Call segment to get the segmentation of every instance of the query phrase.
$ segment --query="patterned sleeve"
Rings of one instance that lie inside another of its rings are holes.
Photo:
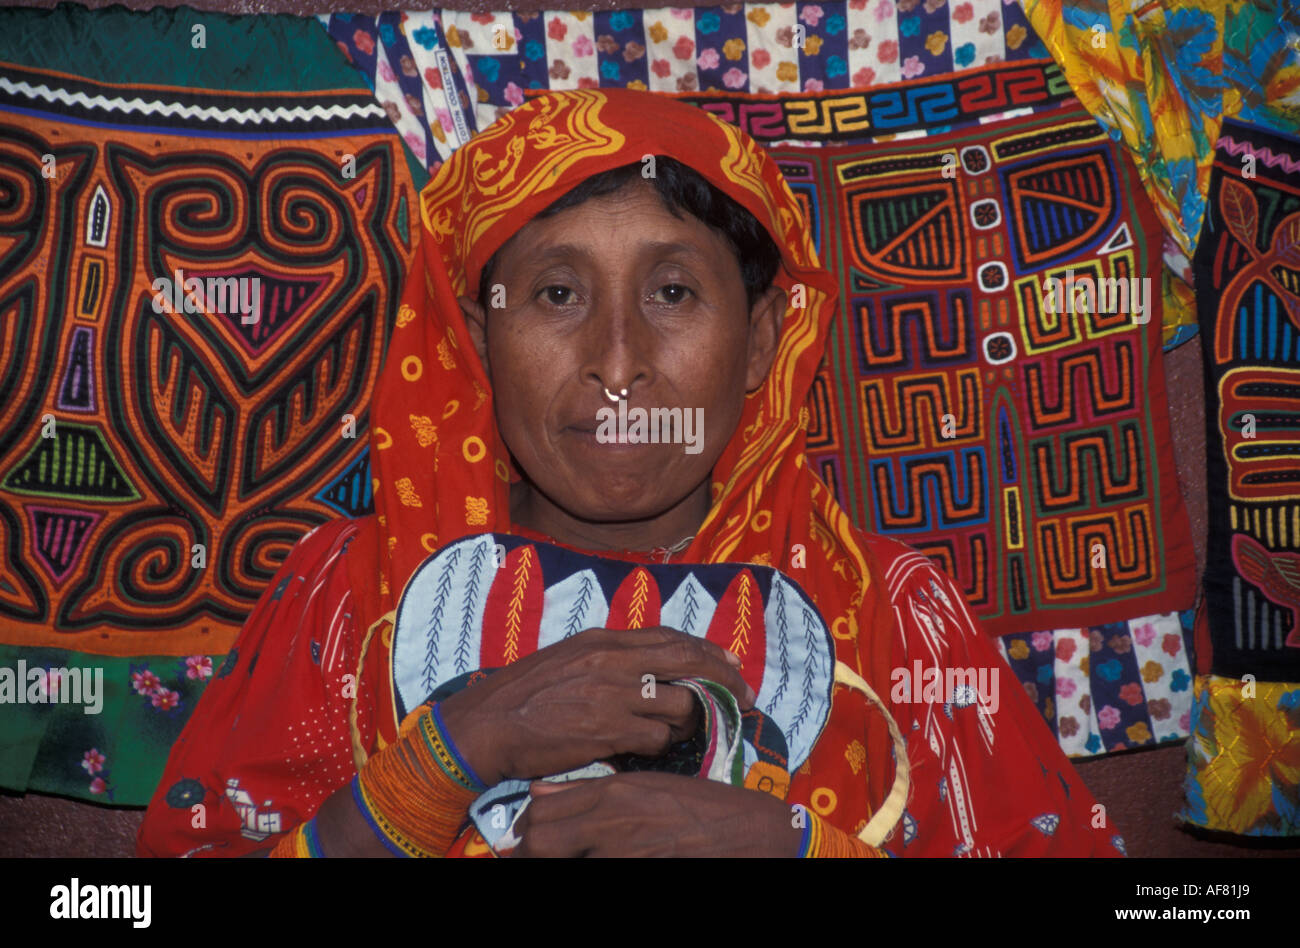
[[[907,741],[913,789],[901,825],[884,847],[893,855],[939,857],[1094,857],[1123,855],[1123,842],[1116,827],[1080,779],[1026,693],[990,639],[983,634],[959,590],[926,556],[893,543],[894,555],[887,559],[886,582],[899,629],[894,643],[890,695],[891,709]]]
[[[298,542],[247,619],[231,653],[203,695],[173,749],[139,832],[136,851],[143,856],[238,856],[273,847],[282,835],[313,815],[322,802],[354,776],[348,713],[364,631],[350,609],[352,594],[346,559],[358,531],[355,521],[342,520],[321,525]],[[371,740],[370,710],[361,701],[358,714],[363,741]]]

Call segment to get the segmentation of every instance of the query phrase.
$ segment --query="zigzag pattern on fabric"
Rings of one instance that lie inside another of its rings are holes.
[[[1267,146],[1255,147],[1248,141],[1238,141],[1228,134],[1224,134],[1219,137],[1217,147],[1225,151],[1230,155],[1235,157],[1246,153],[1250,154],[1266,167],[1278,167],[1288,174],[1293,174],[1300,170],[1300,159],[1294,159],[1282,153],[1276,153]]]
[[[43,85],[33,86],[25,82],[12,82],[0,75],[0,90],[51,103],[57,103],[130,113],[175,115],[191,118],[246,124],[250,122],[267,123],[300,120],[306,118],[326,119],[363,117],[372,118],[386,118],[384,111],[377,103],[366,105],[295,108],[278,107],[241,110],[210,107],[188,106],[156,100],[109,98],[102,96],[89,96]]]

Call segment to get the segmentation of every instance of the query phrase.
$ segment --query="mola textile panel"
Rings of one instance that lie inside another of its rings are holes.
[[[313,22],[286,17],[233,18],[182,10],[138,14],[64,7],[52,12],[0,10],[0,432],[0,664],[34,670],[29,701],[0,709],[0,784],[124,803],[145,803],[171,743],[259,595],[292,545],[317,524],[369,508],[366,411],[395,311],[397,289],[413,252],[410,214],[415,188],[402,143],[371,94]],[[50,668],[102,673],[102,708],[47,703]]]
[[[1206,217],[1195,258],[1208,402],[1206,414],[1210,522],[1209,555],[1204,582],[1209,649],[1199,649],[1192,724],[1184,821],[1208,828],[1255,836],[1300,835],[1300,138],[1228,120],[1217,142]]]

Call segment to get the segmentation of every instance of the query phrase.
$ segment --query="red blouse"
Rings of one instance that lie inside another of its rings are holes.
[[[228,659],[215,675],[173,749],[138,836],[138,853],[145,856],[241,855],[273,846],[354,776],[352,708],[357,739],[368,752],[395,739],[387,643],[380,632],[362,657],[367,633],[350,609],[353,583],[372,582],[378,534],[367,521],[341,520],[322,525],[300,540],[250,615]],[[872,684],[905,735],[911,766],[911,793],[901,821],[882,847],[891,856],[1114,856],[1124,853],[1121,836],[1076,773],[1009,667],[976,623],[957,588],[925,556],[889,538],[869,537],[868,545],[894,613],[893,679]],[[867,774],[865,743],[868,720],[881,718],[860,693],[836,685],[831,715],[808,761],[793,776],[788,796],[847,833],[858,833],[869,817],[868,782],[877,801],[895,774]],[[481,855],[486,849],[472,827],[463,833],[452,855]],[[852,667],[856,640],[835,631],[837,658]]]

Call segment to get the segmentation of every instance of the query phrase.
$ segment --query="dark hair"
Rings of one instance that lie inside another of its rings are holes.
[[[749,306],[771,285],[780,262],[780,252],[768,232],[751,213],[692,169],[671,157],[655,155],[652,182],[665,207],[680,219],[682,210],[689,213],[722,235],[738,260]],[[581,204],[589,199],[612,194],[642,176],[643,163],[637,162],[599,173],[585,180],[536,215],[535,220],[548,217]],[[487,309],[488,288],[501,252],[499,247],[484,266],[480,279],[479,302]]]

